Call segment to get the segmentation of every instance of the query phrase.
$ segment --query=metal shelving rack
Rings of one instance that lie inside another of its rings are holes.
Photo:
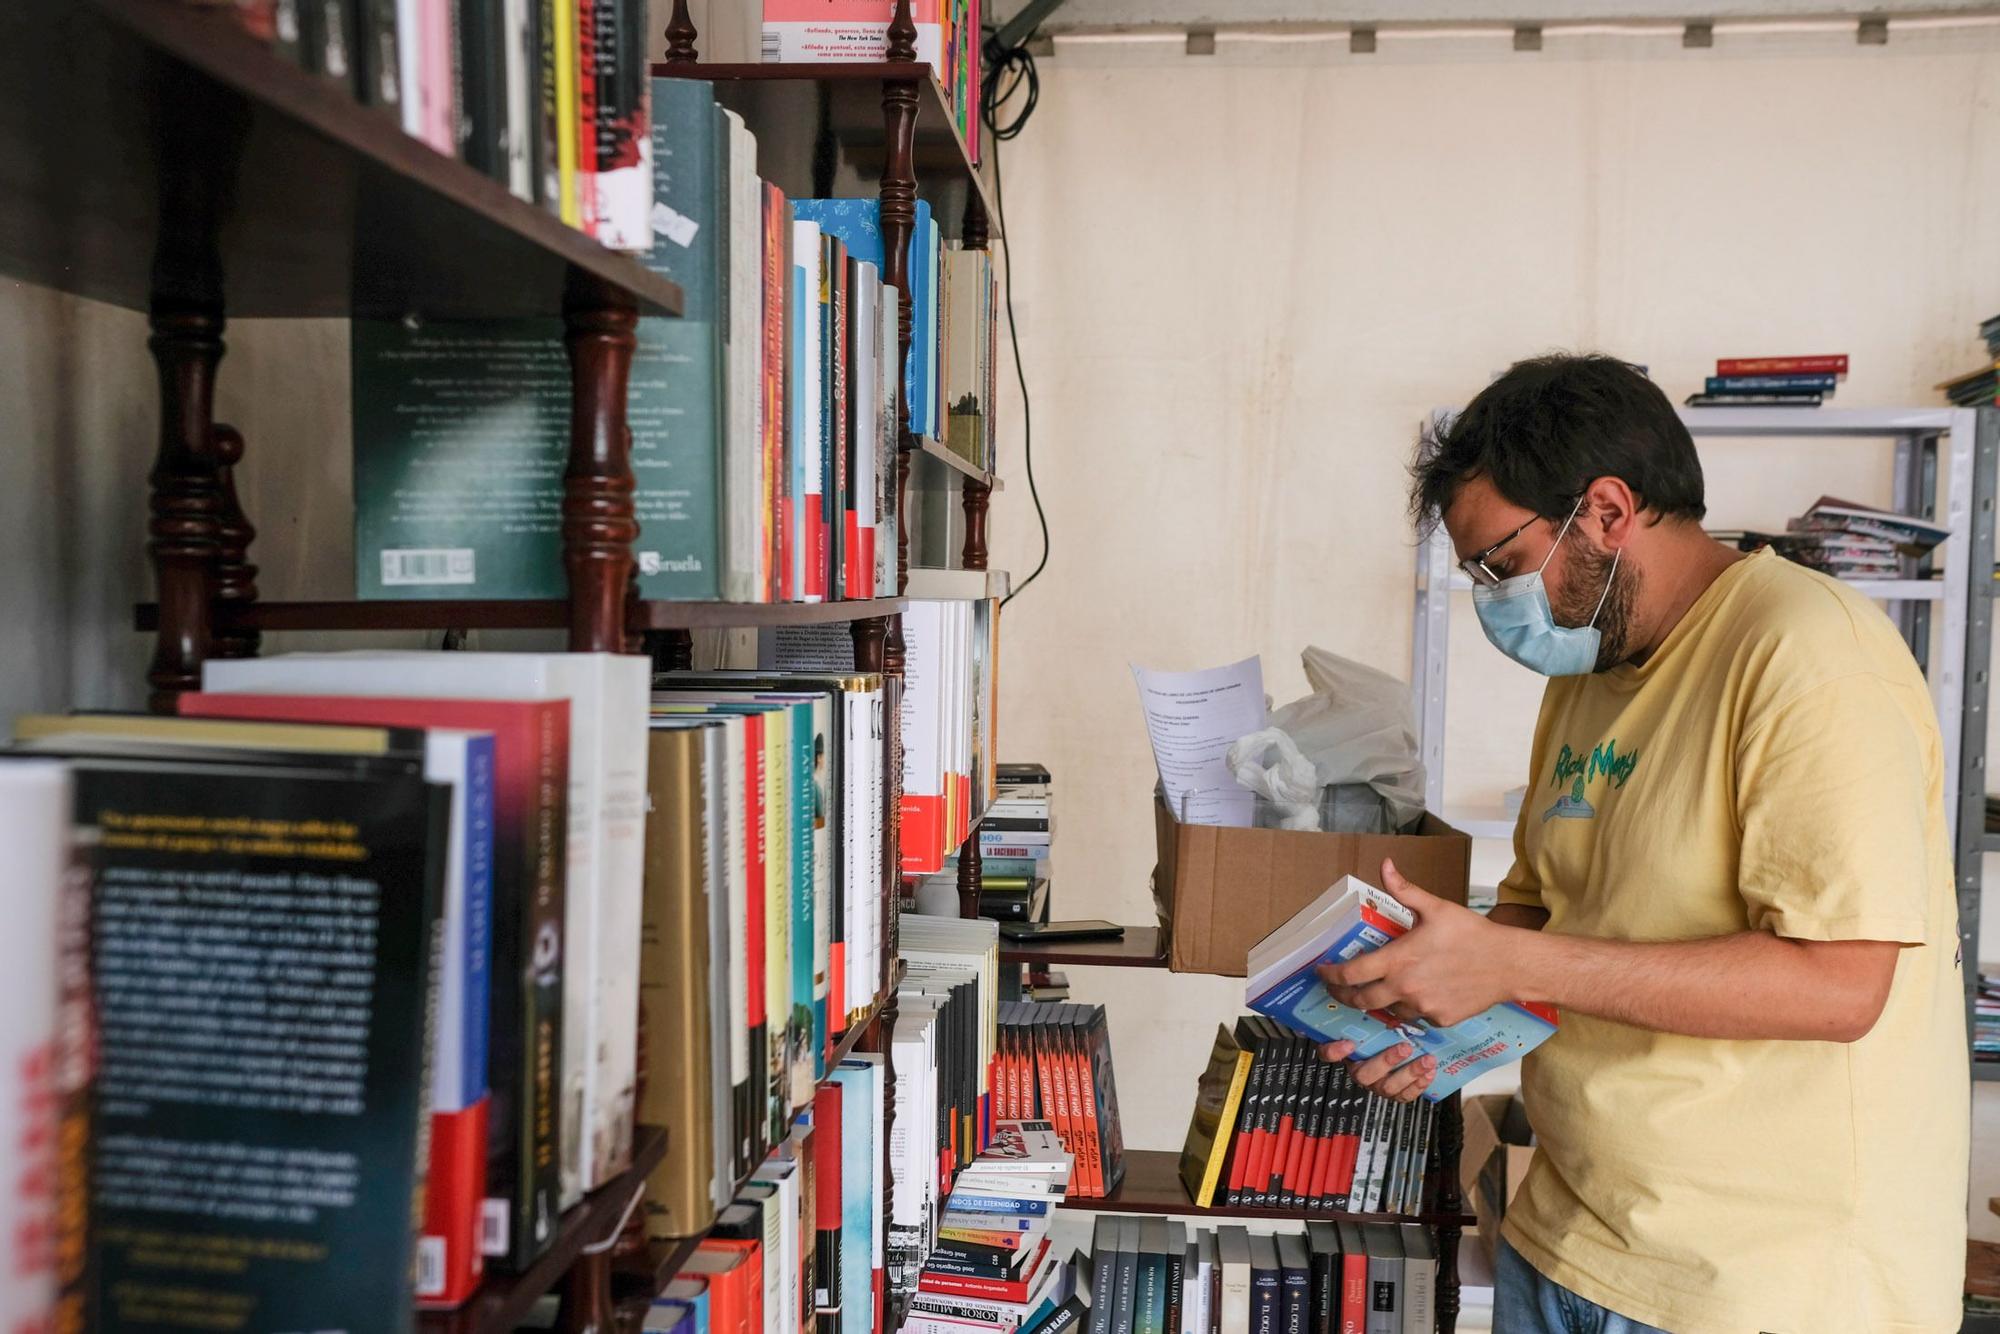
[[[1852,581],[1852,586],[1885,604],[1929,679],[1946,751],[1945,800],[1953,847],[1970,1039],[1972,1005],[1977,986],[1983,852],[2000,850],[2000,834],[1985,833],[1987,721],[1995,580],[1995,491],[2000,468],[2000,409],[1909,408],[1903,409],[1717,408],[1682,410],[1680,416],[1695,437],[1744,439],[1827,437],[1878,438],[1894,442],[1892,507],[1902,513],[1947,522],[1952,536],[1937,549],[1945,561],[1939,578],[1926,557],[1895,581]],[[1475,838],[1511,840],[1516,820],[1499,811],[1453,810],[1444,803],[1445,727],[1451,597],[1472,587],[1456,568],[1449,539],[1439,526],[1417,547],[1412,656],[1413,709],[1426,771],[1426,805]],[[1973,1063],[1974,1078],[2000,1081],[2000,1064]],[[1942,612],[1937,659],[1932,663],[1933,608]]]

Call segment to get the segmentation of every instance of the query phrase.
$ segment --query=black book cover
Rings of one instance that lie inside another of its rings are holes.
[[[409,1329],[443,885],[445,790],[424,783],[421,761],[381,757],[233,763],[92,756],[75,760],[77,815],[93,880],[91,950],[100,1062],[91,1102],[93,1156],[89,1224],[94,1264],[93,1329]],[[305,1193],[287,1187],[297,1177],[314,1183]]]
[[[1033,1334],[1066,1334],[1075,1329],[1088,1317],[1094,1319],[1095,1306],[1085,1304],[1080,1296],[1073,1296],[1053,1311],[1043,1322],[1034,1327]]]
[[[1309,1259],[1305,1238],[1301,1233],[1281,1233],[1276,1237],[1279,1261],[1281,1290],[1279,1324],[1280,1334],[1308,1334],[1307,1326],[1309,1307]]]
[[[1314,1169],[1326,1143],[1326,1098],[1330,1077],[1330,1064],[1319,1057],[1316,1048],[1308,1046],[1308,1076],[1301,1115],[1303,1142],[1299,1168],[1295,1182],[1289,1194],[1289,1203],[1297,1209],[1313,1204]]]
[[[1305,1172],[1311,1161],[1311,1119],[1314,1089],[1322,1063],[1311,1040],[1296,1034],[1291,1039],[1295,1055],[1297,1074],[1295,1079],[1291,1111],[1293,1142],[1279,1183],[1279,1197],[1286,1208],[1299,1208],[1303,1202],[1302,1189]]]
[[[1094,1103],[1089,1113],[1095,1118],[1099,1173],[1107,1194],[1117,1190],[1122,1183],[1125,1171],[1122,1134],[1122,1120],[1117,1098],[1107,1014],[1104,1005],[1092,1006],[1087,1034],[1089,1043],[1091,1087],[1085,1094]]]
[[[506,62],[504,44],[508,39],[501,7],[496,0],[473,0],[458,7],[456,63],[460,117],[457,123],[461,156],[471,167],[503,184],[508,183]]]
[[[822,411],[823,430],[821,511],[826,543],[826,583],[829,597],[844,597],[844,520],[847,436],[847,392],[849,265],[847,247],[830,233],[823,235],[824,269],[827,293],[822,344],[826,359],[826,373],[822,378],[824,401]]]
[[[1165,1285],[1165,1315],[1164,1330],[1179,1331],[1182,1327],[1182,1317],[1185,1275],[1186,1243],[1186,1231],[1184,1223],[1167,1223],[1168,1236],[1165,1257],[1166,1264]]]
[[[1227,1204],[1233,1207],[1243,1207],[1252,1196],[1247,1184],[1261,1131],[1261,1117],[1265,1086],[1268,1081],[1270,1064],[1263,1028],[1255,1022],[1256,1016],[1243,1016],[1236,1022],[1235,1037],[1240,1048],[1251,1053],[1252,1061],[1230,1150],[1230,1161],[1226,1164]]]
[[[349,0],[359,5],[359,33],[356,45],[357,81],[361,100],[366,104],[382,108],[393,114],[399,113],[401,98],[397,8],[396,0]]]
[[[1281,1334],[1280,1314],[1282,1279],[1275,1238],[1266,1235],[1250,1237],[1251,1277],[1249,1334]]]
[[[301,50],[307,69],[354,89],[355,72],[354,45],[356,29],[354,8],[359,0],[299,0],[298,9]]]
[[[558,146],[558,119],[556,37],[557,0],[533,0],[536,18],[536,53],[532,121],[531,156],[537,200],[548,212],[560,214],[561,203]],[[790,274],[788,253],[784,272]],[[785,346],[791,347],[789,329]]]
[[[1310,1295],[1307,1326],[1309,1334],[1338,1334],[1339,1304],[1339,1276],[1341,1248],[1338,1230],[1334,1222],[1308,1221],[1306,1237],[1308,1250]]]
[[[1112,1216],[1099,1214],[1094,1221],[1092,1239],[1092,1265],[1088,1284],[1090,1295],[1088,1334],[1110,1334],[1109,1324],[1112,1311],[1118,1220]]]
[[[1264,1207],[1278,1207],[1281,1203],[1280,1189],[1285,1157],[1289,1149],[1289,1131],[1299,1069],[1296,1040],[1292,1034],[1274,1026],[1276,1090],[1269,1107],[1268,1119],[1273,1148],[1264,1178],[1258,1185],[1258,1203]]]

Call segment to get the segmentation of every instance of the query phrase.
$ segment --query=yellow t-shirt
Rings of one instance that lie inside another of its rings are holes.
[[[1959,1329],[1965,1248],[1970,1088],[1953,878],[1943,803],[1943,748],[1925,681],[1887,616],[1857,592],[1766,552],[1733,564],[1699,598],[1646,664],[1550,682],[1536,727],[1531,781],[1500,901],[1545,907],[1548,931],[1605,939],[1666,942],[1763,929],[1800,940],[1872,939],[1904,942],[1885,1009],[1870,1033],[1855,1043],[1714,1040],[1664,1034],[1566,1012],[1559,1033],[1524,1061],[1522,1093],[1540,1145],[1503,1232],[1542,1274],[1616,1313],[1681,1334],[1908,1334]]]

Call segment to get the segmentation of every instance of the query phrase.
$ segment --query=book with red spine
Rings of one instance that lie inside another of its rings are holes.
[[[592,237],[598,236],[596,181],[598,101],[597,68],[597,0],[574,0],[574,41],[577,112],[575,123],[575,190],[579,230]]]
[[[815,1203],[813,1267],[815,1282],[814,1305],[820,1312],[839,1311],[842,1300],[843,1193],[842,1178],[843,1144],[843,1091],[838,1083],[828,1082],[817,1087],[813,1104],[813,1150]],[[854,1244],[866,1244],[858,1238]]]
[[[1716,376],[1728,376],[1816,373],[1848,374],[1850,357],[1846,354],[1814,355],[1717,359]]]

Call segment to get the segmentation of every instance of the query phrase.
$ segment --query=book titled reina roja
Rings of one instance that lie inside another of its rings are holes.
[[[1437,1026],[1422,1020],[1402,1021],[1385,1011],[1362,1011],[1335,1001],[1318,975],[1319,966],[1347,961],[1383,947],[1415,926],[1411,913],[1390,896],[1349,875],[1249,951],[1246,1000],[1250,1008],[1322,1043],[1345,1039],[1356,1044],[1351,1059],[1365,1059],[1406,1041],[1412,1047],[1412,1060],[1432,1055],[1437,1070],[1424,1096],[1435,1103],[1450,1095],[1481,1071],[1522,1057],[1555,1033],[1559,1019],[1553,1006],[1529,1002],[1503,1002],[1455,1025]]]

